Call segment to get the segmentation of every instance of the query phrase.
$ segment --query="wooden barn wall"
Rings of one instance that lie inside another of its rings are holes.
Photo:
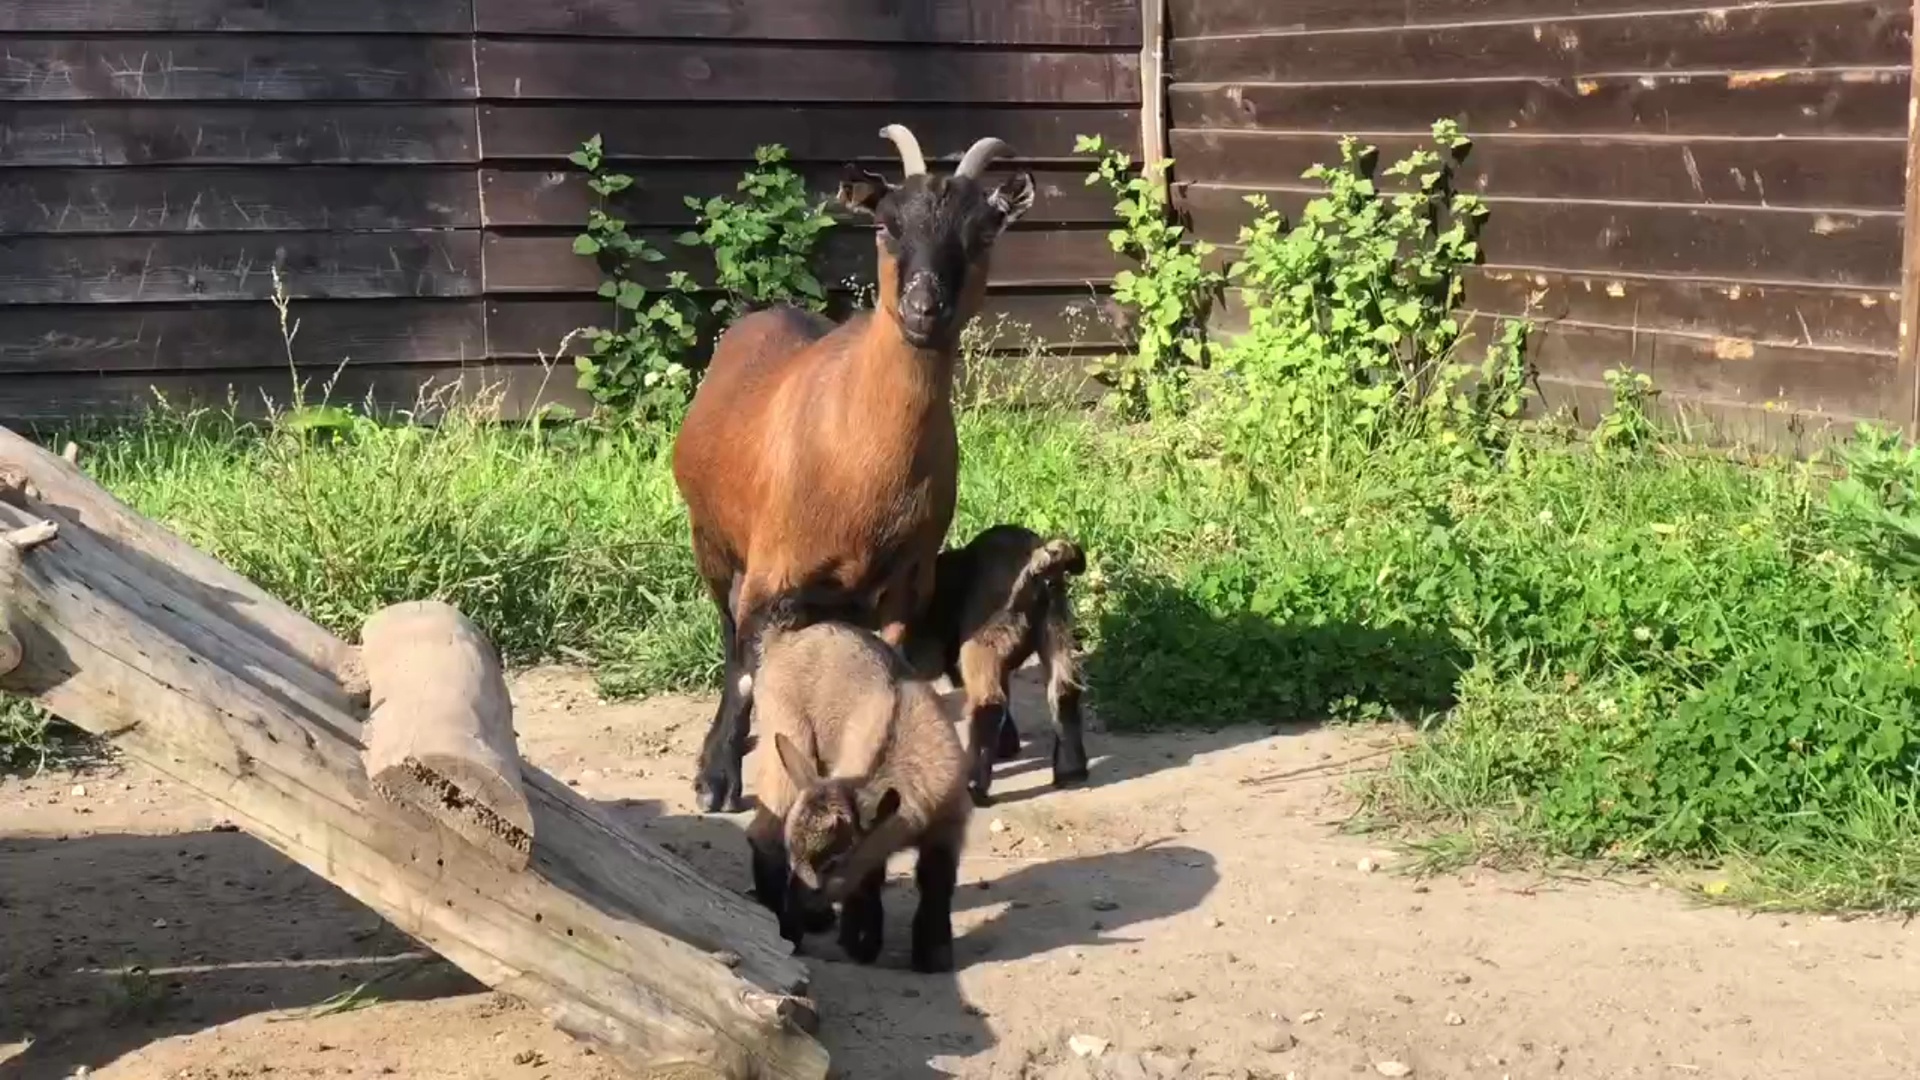
[[[1547,405],[1604,403],[1603,370],[1625,364],[1649,373],[1670,403],[1702,410],[1736,432],[1763,435],[1861,417],[1909,423],[1913,399],[1897,368],[1912,0],[1838,0],[1705,5],[1677,0],[1168,0],[1170,153],[1183,199],[1201,236],[1231,244],[1249,213],[1242,196],[1265,191],[1278,206],[1298,208],[1308,196],[1300,174],[1315,161],[1337,161],[1337,135],[1351,132],[1380,147],[1383,164],[1415,145],[1438,117],[1455,117],[1474,141],[1459,187],[1485,195],[1492,211],[1482,236],[1487,263],[1468,278],[1467,305],[1481,314],[1531,314],[1543,328],[1534,345]]]
[[[814,187],[825,193],[845,160],[899,168],[878,128],[895,120],[913,127],[931,156],[952,158],[982,134],[1007,138],[1040,183],[1039,205],[1000,245],[990,308],[1055,339],[1103,344],[1099,320],[1062,319],[1112,276],[1107,200],[1083,186],[1086,164],[1071,158],[1074,135],[1089,132],[1138,150],[1141,28],[1135,0],[374,0],[6,0],[0,15],[0,415],[15,422],[107,416],[151,400],[257,402],[263,390],[284,400],[292,380],[271,295],[276,268],[294,298],[294,361],[307,378],[338,376],[335,395],[411,402],[423,384],[506,382],[510,408],[526,409],[544,381],[537,358],[572,328],[604,317],[596,270],[569,250],[589,197],[564,157],[595,132],[636,184],[621,210],[671,257],[661,268],[700,269],[704,258],[671,242],[692,221],[683,196],[729,193],[759,143],[783,142]],[[871,278],[871,234],[849,227],[827,237],[828,278]],[[560,369],[548,393],[566,399],[574,377]]]

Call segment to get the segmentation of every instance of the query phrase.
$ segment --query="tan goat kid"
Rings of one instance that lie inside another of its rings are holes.
[[[881,950],[884,919],[881,895],[888,857],[900,850],[915,848],[919,902],[912,929],[911,962],[915,971],[947,971],[953,967],[952,903],[971,807],[966,791],[967,765],[951,712],[927,683],[912,679],[899,654],[871,632],[840,623],[819,623],[793,630],[796,604],[774,614],[757,633],[759,656],[751,687],[764,740],[755,786],[760,805],[748,832],[756,894],[779,917],[782,935],[798,945],[807,931],[824,928],[839,903],[839,942],[854,961],[871,964]]]

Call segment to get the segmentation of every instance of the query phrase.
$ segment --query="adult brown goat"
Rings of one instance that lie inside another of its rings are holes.
[[[674,478],[688,507],[696,565],[720,611],[725,657],[722,697],[702,749],[694,789],[704,811],[741,809],[741,766],[750,725],[753,615],[786,593],[802,590],[832,608],[821,613],[878,631],[895,649],[932,596],[935,560],[954,513],[959,458],[951,398],[960,332],[983,303],[993,243],[1035,200],[1032,176],[1022,172],[994,189],[981,183],[980,172],[1010,149],[999,138],[982,138],[967,151],[951,176],[930,174],[915,136],[901,125],[880,132],[899,149],[906,177],[899,185],[851,164],[838,190],[840,203],[876,221],[877,309],[841,324],[789,306],[766,309],[742,317],[721,336],[674,446]]]

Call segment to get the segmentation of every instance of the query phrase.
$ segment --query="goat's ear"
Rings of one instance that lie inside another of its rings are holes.
[[[1035,200],[1035,183],[1030,173],[1022,172],[1013,176],[993,191],[988,197],[988,202],[998,213],[1001,219],[1001,229],[1010,225],[1031,209]]]
[[[875,212],[880,201],[892,190],[892,186],[881,176],[863,169],[856,165],[849,164],[845,168],[843,176],[838,188],[837,199],[842,206],[849,210],[871,214]]]
[[[775,749],[791,784],[799,791],[803,791],[813,786],[818,778],[812,761],[808,760],[784,733],[777,733],[774,737]]]
[[[898,812],[901,800],[901,796],[896,788],[888,787],[880,797],[869,816],[868,829],[876,828],[884,824]]]

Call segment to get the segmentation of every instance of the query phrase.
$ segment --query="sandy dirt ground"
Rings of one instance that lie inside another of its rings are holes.
[[[1355,770],[1378,767],[1399,735],[1388,730],[1243,730],[1209,736],[1094,737],[1096,785],[1055,793],[1039,761],[1002,766],[999,805],[976,816],[956,917],[960,971],[940,978],[906,971],[905,931],[915,897],[904,861],[889,888],[889,949],[872,968],[843,962],[829,935],[807,945],[826,1042],[843,1077],[1116,1080],[1385,1077],[1592,1078],[1905,1078],[1920,1075],[1920,956],[1913,927],[1886,921],[1761,916],[1698,907],[1644,879],[1564,880],[1474,872],[1422,882],[1397,872],[1393,850],[1335,830],[1351,809],[1345,786]],[[423,1080],[614,1080],[614,1068],[546,1027],[538,1012],[483,989],[308,872],[223,822],[214,806],[134,765],[108,762],[77,773],[0,781],[0,1080],[253,1080],[387,1076]],[[747,889],[743,818],[693,815],[689,768],[711,704],[678,698],[609,706],[578,672],[536,670],[515,682],[523,752],[731,887]],[[1015,703],[1029,732],[1044,720],[1030,683]],[[372,980],[355,1009],[337,1009],[343,995]]]

